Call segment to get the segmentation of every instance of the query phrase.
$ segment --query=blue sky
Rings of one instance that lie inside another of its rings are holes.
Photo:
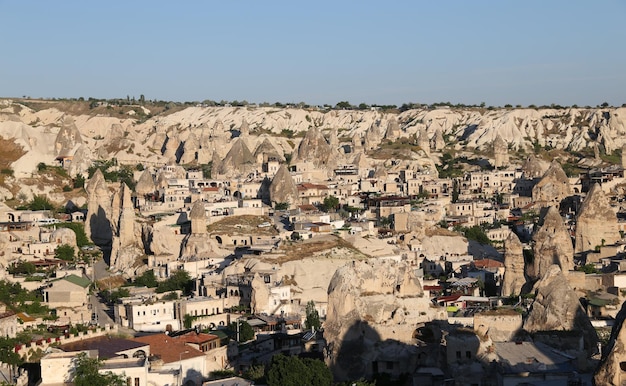
[[[81,97],[109,98],[145,95],[146,99],[185,101],[220,100],[246,100],[252,102],[306,102],[312,104],[333,104],[346,100],[352,103],[385,104],[449,102],[486,105],[529,104],[597,105],[605,101],[618,106],[626,102],[626,1],[380,1],[177,1],[58,1],[0,0],[0,97]]]

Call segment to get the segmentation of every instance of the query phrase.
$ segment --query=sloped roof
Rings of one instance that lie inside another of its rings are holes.
[[[82,287],[85,288],[90,287],[88,286],[92,283],[89,279],[72,274],[61,279],[65,280]]]
[[[197,357],[204,356],[204,353],[190,346],[186,345],[184,341],[174,338],[162,333],[133,338],[132,340],[137,342],[150,344],[150,354],[159,356],[164,363],[171,363],[186,359]]]

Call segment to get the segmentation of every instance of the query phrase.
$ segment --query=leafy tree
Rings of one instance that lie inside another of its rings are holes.
[[[191,314],[185,314],[183,320],[183,324],[184,328],[188,329],[192,328],[192,325],[194,318]]]
[[[289,207],[289,203],[287,202],[282,202],[280,203],[276,203],[274,204],[274,208],[277,210],[287,210]]]
[[[108,303],[116,303],[119,299],[130,296],[130,292],[128,288],[127,288],[122,287],[112,291],[108,290],[104,290],[100,292],[100,294],[104,300]]]
[[[162,300],[170,301],[171,300],[175,300],[179,299],[178,293],[173,291],[169,293],[168,293],[162,297]]]
[[[153,288],[157,287],[158,283],[154,274],[154,270],[149,270],[144,272],[141,276],[137,277],[134,284],[139,287],[144,286],[149,288]]]
[[[242,374],[243,378],[250,380],[254,382],[254,384],[266,384],[265,375],[265,367],[261,365],[252,365]]]
[[[40,172],[45,171],[47,169],[47,165],[43,162],[39,162],[37,166],[37,170]]]
[[[351,109],[352,107],[352,105],[347,101],[340,101],[342,102],[338,102],[335,107],[337,109]]]
[[[122,375],[119,375],[108,372],[102,374],[98,371],[102,366],[103,361],[96,358],[89,358],[86,353],[80,353],[76,358],[75,362],[74,377],[73,381],[75,386],[126,386],[126,381]]]
[[[332,374],[329,368],[321,361],[308,358],[302,359],[295,357],[288,357],[281,354],[273,357],[266,374],[266,378],[268,386],[298,386],[302,385],[315,386],[328,386],[332,384]]]
[[[85,184],[85,178],[82,174],[78,174],[73,181],[73,187],[76,188],[83,188]]]
[[[476,241],[481,244],[490,245],[493,243],[488,237],[483,229],[479,226],[473,226],[471,227],[461,227],[457,230],[461,232],[467,239]]]
[[[229,326],[230,333],[236,336],[237,332],[237,322],[239,325],[239,338],[238,342],[246,342],[254,339],[254,332],[253,328],[249,325],[247,321],[243,320],[232,322]]]
[[[336,209],[339,205],[339,199],[333,195],[329,195],[324,198],[323,202],[322,207],[326,212]]]
[[[40,210],[50,210],[54,208],[54,205],[49,201],[47,197],[38,195],[35,195],[28,205],[27,204],[28,209],[35,211]]]
[[[19,261],[21,262],[15,263],[8,269],[8,270],[10,274],[15,275],[31,275],[37,271],[36,267],[33,263],[24,261]]]
[[[172,291],[181,290],[186,295],[190,295],[193,288],[193,282],[190,277],[188,272],[184,270],[178,270],[173,274],[165,281],[158,284],[156,291],[158,293],[170,292]]]
[[[308,329],[313,329],[319,330],[321,327],[321,323],[318,311],[315,307],[315,302],[311,300],[307,303],[306,307],[306,311],[305,328]]]
[[[65,244],[58,246],[55,251],[55,258],[60,259],[66,261],[73,261],[75,256],[75,250],[72,246]]]

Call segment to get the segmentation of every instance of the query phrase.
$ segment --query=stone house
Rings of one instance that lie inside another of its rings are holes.
[[[54,309],[61,323],[88,323],[92,315],[89,309],[89,288],[91,281],[86,278],[71,274],[60,279],[51,282],[50,286],[43,290],[43,301],[49,308]]]
[[[15,338],[17,333],[18,327],[18,317],[14,311],[8,310],[5,304],[0,302],[0,337]]]

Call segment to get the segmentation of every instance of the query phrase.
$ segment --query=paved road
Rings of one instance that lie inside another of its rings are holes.
[[[94,294],[90,296],[90,303],[92,306],[92,318],[95,314],[96,319],[95,320],[99,326],[103,326],[107,324],[114,324],[113,316],[114,318],[113,310],[106,305],[99,296]],[[103,259],[99,259],[94,265],[93,276],[94,281],[110,276],[109,272],[107,270],[107,265]]]

